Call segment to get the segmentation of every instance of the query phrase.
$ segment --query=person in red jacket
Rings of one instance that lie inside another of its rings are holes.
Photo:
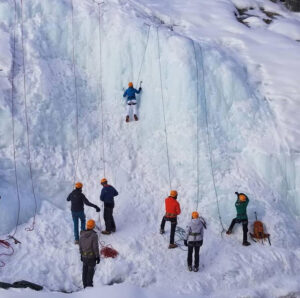
[[[160,229],[160,233],[163,234],[165,233],[164,229],[166,221],[170,221],[171,222],[170,243],[168,248],[175,248],[178,246],[174,242],[176,228],[177,222],[177,217],[181,212],[180,208],[180,204],[178,203],[177,198],[178,194],[176,190],[171,190],[170,195],[165,200],[165,208],[166,212],[162,220]]]

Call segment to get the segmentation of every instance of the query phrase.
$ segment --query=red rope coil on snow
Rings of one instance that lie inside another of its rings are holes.
[[[4,249],[9,249],[12,251],[9,253],[1,253],[0,256],[12,256],[14,254],[14,250],[10,243],[8,241],[4,240],[0,240],[0,246],[6,248]],[[5,266],[6,265],[5,262],[0,260],[0,268]]]
[[[116,258],[118,255],[119,253],[109,244],[107,245],[106,246],[104,241],[99,241],[100,247],[101,245],[100,254],[105,258]]]

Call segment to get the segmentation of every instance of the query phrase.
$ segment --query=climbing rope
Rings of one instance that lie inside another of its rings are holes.
[[[212,152],[210,135],[208,121],[208,116],[207,101],[205,85],[205,72],[204,63],[203,52],[202,47],[198,44],[201,56],[202,66],[202,78],[204,105],[205,116],[206,128],[207,142],[209,154],[210,167],[214,191],[217,205],[217,209],[219,218],[220,224],[222,228],[221,235],[222,235],[225,230],[222,220],[220,210],[218,193],[216,187],[215,177],[214,172],[214,165],[213,156]]]
[[[177,245],[181,250],[185,251],[189,250],[185,247],[184,243],[185,237],[186,234],[184,229],[178,226],[176,228],[175,235],[177,239],[175,242],[176,245],[177,243]]]
[[[197,87],[197,92],[196,90],[197,98],[197,104],[196,113],[197,117],[196,124],[197,129],[196,134],[196,143],[197,141],[196,147],[196,151],[197,155],[196,159],[197,169],[197,194],[196,209],[194,210],[198,210],[198,208],[200,197],[199,182],[200,184],[199,177],[199,84],[199,69],[198,65],[197,58],[196,50],[194,41],[192,41],[194,51],[195,63],[196,67]]]
[[[103,177],[106,177],[105,158],[104,138],[104,121],[103,102],[103,94],[102,75],[102,49],[101,30],[101,9],[100,7],[102,3],[99,3],[95,2],[98,6],[98,28],[99,48],[99,100],[101,112],[101,130],[102,148],[102,152],[103,172]],[[100,159],[101,161],[101,157],[100,155]]]
[[[0,247],[2,247],[6,249],[10,249],[12,251],[9,253],[1,253],[0,256],[12,256],[14,254],[14,250],[10,243],[6,240],[0,240]],[[5,266],[6,265],[4,261],[0,260],[0,268]]]
[[[74,11],[73,0],[71,0],[71,9],[72,15],[71,13],[72,21],[72,68],[74,80],[75,101],[76,111],[76,125],[75,123],[76,131],[77,155],[75,160],[74,173],[74,177],[73,181],[75,185],[75,183],[77,179],[77,171],[79,159],[79,116],[78,99],[78,95],[77,80],[76,73],[75,54],[75,47],[74,28]]]
[[[168,171],[169,185],[170,189],[172,189],[171,184],[170,164],[169,152],[168,145],[168,138],[165,113],[165,108],[163,90],[162,78],[161,67],[160,46],[159,39],[159,27],[157,27],[157,43],[159,67],[160,86],[161,92],[162,107],[163,111],[164,127],[165,137],[166,149],[167,161],[168,167]]]
[[[136,83],[136,87],[140,81],[139,82],[140,78],[141,72],[144,62],[145,58],[148,45],[149,41],[149,38],[151,26],[147,24],[144,25],[148,26],[147,36],[145,49],[144,52],[141,62],[138,75]]]
[[[27,141],[28,159],[30,176],[31,182],[31,186],[35,204],[34,216],[33,219],[32,226],[28,228],[25,229],[28,231],[33,231],[35,226],[35,222],[37,210],[37,201],[35,193],[35,190],[33,182],[33,178],[31,161],[30,142],[30,136],[29,127],[27,107],[27,97],[26,76],[26,72],[25,53],[26,55],[24,44],[24,29],[23,8],[23,0],[21,0],[21,38],[22,50],[23,56],[22,54],[23,72],[23,81],[24,99],[25,111],[26,131]]]

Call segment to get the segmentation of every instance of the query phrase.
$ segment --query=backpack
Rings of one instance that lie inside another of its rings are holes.
[[[264,227],[262,222],[257,220],[257,215],[255,211],[255,213],[256,221],[254,222],[253,227],[253,233],[250,233],[250,235],[253,241],[256,242],[260,240],[261,240],[262,243],[264,243],[264,240],[267,238],[269,242],[270,246],[271,245],[270,238],[270,234],[268,234],[264,233]],[[257,241],[255,240],[256,238],[257,240]]]

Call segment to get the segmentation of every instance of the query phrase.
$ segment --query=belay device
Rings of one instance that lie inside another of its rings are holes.
[[[263,241],[267,238],[269,242],[270,246],[271,245],[270,238],[270,234],[268,234],[264,233],[264,229],[263,224],[262,222],[257,220],[257,213],[255,212],[256,221],[254,222],[253,227],[253,235],[251,232],[250,235],[251,237],[254,242],[261,240],[263,244],[265,242]]]

